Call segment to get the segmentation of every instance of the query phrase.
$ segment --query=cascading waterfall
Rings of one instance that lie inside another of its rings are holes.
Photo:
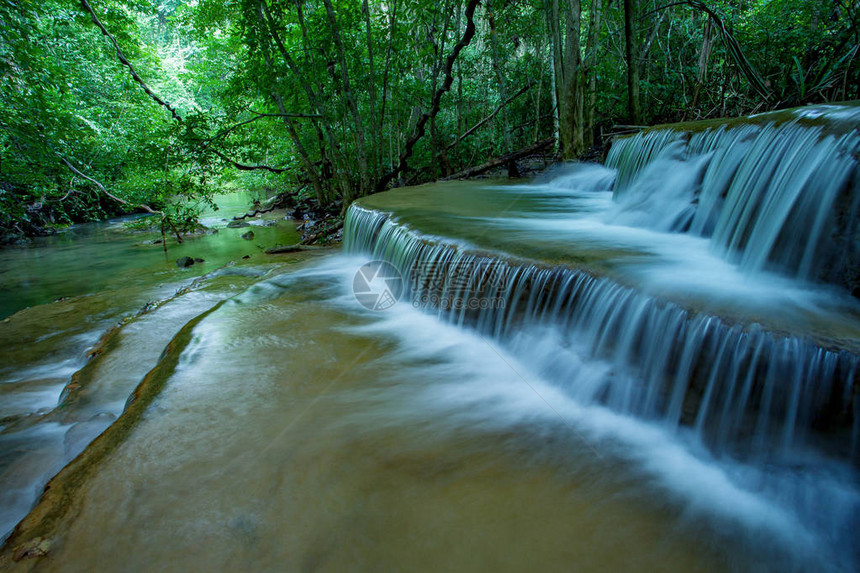
[[[735,483],[786,508],[832,547],[851,548],[860,508],[855,469],[860,457],[860,397],[856,304],[842,288],[857,296],[860,240],[856,226],[860,188],[858,163],[860,107],[824,107],[749,118],[725,124],[668,126],[623,139],[613,145],[605,167],[579,168],[543,183],[496,192],[509,207],[484,214],[475,206],[449,223],[451,209],[433,220],[432,189],[413,205],[400,199],[358,202],[349,208],[345,228],[345,250],[393,263],[405,279],[405,299],[420,308],[496,342],[579,404],[604,408],[657,425],[709,459],[725,464]],[[606,267],[578,267],[577,253],[608,253]],[[535,249],[564,264],[531,260],[517,238],[535,242]],[[821,301],[840,309],[814,320]],[[733,293],[754,293],[754,300],[725,302]],[[564,258],[563,240],[583,243],[571,245],[572,263]],[[846,564],[860,562],[855,549],[847,549]],[[848,330],[828,330],[844,317]],[[494,201],[491,191],[484,191],[480,201]],[[813,282],[828,282],[839,286],[814,287]],[[761,309],[771,296],[781,301]],[[793,297],[805,301],[791,311]],[[502,253],[488,254],[500,244]]]
[[[813,112],[799,110],[766,114],[740,123],[702,127],[680,125],[652,129],[614,143],[605,164],[619,171],[614,196],[622,204],[641,215],[636,224],[711,238],[713,248],[748,271],[777,270],[804,280],[820,279],[841,285],[855,281],[851,268],[859,251],[856,226],[860,194],[857,154],[860,149],[860,107],[832,107]],[[692,171],[695,179],[679,186],[664,181],[679,164],[697,164],[700,168]],[[667,226],[666,221],[665,201],[660,198],[668,194],[677,213]],[[661,178],[663,185],[646,185],[655,177]]]
[[[585,355],[612,365],[601,379],[584,381],[572,372],[561,356],[546,361],[547,376],[583,402],[600,402],[621,413],[660,421],[670,427],[691,426],[715,452],[760,457],[778,451],[783,453],[822,442],[819,430],[837,431],[839,438],[824,446],[843,458],[857,452],[857,430],[849,427],[858,357],[850,352],[824,348],[808,338],[771,333],[756,325],[731,325],[714,316],[698,313],[574,269],[529,264],[476,254],[430,240],[391,219],[388,214],[353,206],[348,213],[345,240],[348,250],[367,254],[395,265],[407,280],[405,298],[417,306],[437,312],[444,320],[471,327],[499,341],[510,340],[523,326],[555,328],[569,341],[581,346]],[[834,419],[842,422],[841,434],[831,426]],[[755,451],[737,452],[741,436],[744,446]]]

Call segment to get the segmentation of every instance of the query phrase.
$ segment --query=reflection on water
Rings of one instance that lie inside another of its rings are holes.
[[[36,238],[28,246],[0,248],[0,319],[23,308],[51,302],[58,298],[82,295],[115,288],[144,287],[204,274],[233,259],[240,259],[245,255],[258,256],[262,249],[281,244],[291,244],[299,241],[293,222],[285,219],[282,211],[251,220],[249,228],[226,228],[227,218],[243,213],[251,199],[243,193],[215,197],[223,206],[217,211],[207,211],[200,220],[218,233],[186,236],[184,244],[176,244],[175,238],[168,236],[168,253],[166,257],[162,245],[152,243],[161,239],[160,233],[153,231],[131,231],[126,226],[133,218],[73,226],[55,235]],[[174,261],[184,256],[205,259],[206,263],[179,270]],[[239,237],[249,230],[254,230],[254,240],[246,241]]]

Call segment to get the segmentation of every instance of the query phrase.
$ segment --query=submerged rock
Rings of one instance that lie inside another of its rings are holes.
[[[176,265],[181,268],[191,267],[195,262],[193,258],[186,256],[176,259]]]
[[[304,246],[300,243],[295,243],[295,244],[283,246],[278,246],[270,248],[265,251],[266,254],[277,254],[298,252],[299,251],[304,250]]]
[[[253,231],[249,231],[241,235],[241,238],[245,240],[252,240],[256,237]]]
[[[18,547],[13,554],[13,560],[17,562],[27,558],[42,557],[48,555],[50,548],[50,541],[42,537],[38,537],[25,544]]]
[[[246,221],[242,220],[232,220],[234,221],[230,221],[227,225],[227,228],[241,228],[251,226]]]

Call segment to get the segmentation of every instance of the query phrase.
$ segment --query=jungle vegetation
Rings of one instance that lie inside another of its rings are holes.
[[[549,142],[560,160],[582,157],[617,127],[740,115],[805,104],[860,99],[860,2],[853,0],[436,0],[5,0],[0,7],[0,235],[4,240],[45,232],[51,228],[137,210],[151,211],[179,231],[193,227],[198,210],[218,191],[231,186],[291,193],[337,208],[361,196],[396,186],[435,180],[514,151]]]

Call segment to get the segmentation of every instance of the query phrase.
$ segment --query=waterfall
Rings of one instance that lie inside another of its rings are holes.
[[[655,128],[615,142],[608,155],[607,166],[619,170],[614,196],[621,204],[632,203],[631,209],[639,212],[638,225],[710,237],[713,250],[749,271],[774,270],[805,280],[822,280],[855,288],[854,263],[860,262],[860,243],[856,226],[860,188],[857,157],[860,150],[860,107],[825,106],[767,114],[723,124],[690,124]],[[687,182],[666,181],[679,166],[682,174],[695,175]],[[675,217],[666,225],[666,205]]]
[[[655,420],[672,428],[689,427],[717,454],[761,458],[815,446],[842,458],[857,455],[856,428],[850,426],[858,356],[846,351],[824,347],[809,338],[767,331],[757,324],[730,324],[715,316],[697,312],[569,267],[534,264],[479,254],[426,238],[384,213],[353,205],[348,212],[345,233],[346,249],[392,263],[407,280],[403,299],[454,324],[469,327],[500,342],[511,341],[528,329],[551,328],[560,333],[565,345],[576,343],[587,358],[607,363],[609,367],[601,378],[586,380],[572,372],[562,355],[544,358],[545,375],[581,401],[602,404],[624,414]]]
[[[406,280],[402,301],[454,325],[472,330],[528,366],[531,372],[586,408],[604,408],[664,431],[707,462],[725,468],[732,482],[785,508],[834,548],[852,547],[860,508],[856,471],[860,456],[860,306],[855,298],[860,290],[860,233],[857,224],[860,195],[860,106],[822,106],[717,123],[657,127],[614,143],[605,166],[585,166],[556,171],[553,179],[517,187],[431,188],[362,200],[348,208],[344,234],[345,250],[391,263]],[[860,563],[856,549],[847,549],[845,563]]]

